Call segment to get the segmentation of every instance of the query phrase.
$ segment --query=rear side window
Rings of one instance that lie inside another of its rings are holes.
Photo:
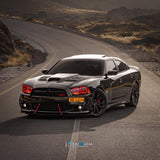
[[[128,66],[124,63],[121,61],[115,60],[116,66],[118,67],[119,71],[120,72],[124,71],[128,69]]]
[[[107,61],[106,64],[106,73],[109,73],[107,72],[112,71],[117,70],[114,62],[112,61]]]

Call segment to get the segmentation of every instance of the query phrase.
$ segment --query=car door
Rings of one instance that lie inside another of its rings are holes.
[[[119,80],[119,90],[117,91],[120,91],[116,94],[119,94],[116,96],[120,98],[120,99],[125,101],[125,100],[129,98],[131,89],[132,87],[132,83],[130,81],[129,67],[123,62],[120,60],[116,60],[113,62],[115,62],[117,69],[118,67],[118,72],[117,76],[119,77],[118,82]]]
[[[121,89],[119,88],[120,84],[120,76],[118,74],[114,75],[108,75],[108,72],[113,71],[117,71],[118,73],[118,68],[116,66],[114,61],[112,60],[107,60],[105,65],[106,69],[105,70],[107,71],[105,71],[107,75],[107,78],[105,84],[106,92],[108,96],[108,103],[113,103],[119,100],[119,99],[121,95],[120,96]]]

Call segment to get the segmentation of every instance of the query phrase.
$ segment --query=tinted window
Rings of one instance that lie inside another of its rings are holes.
[[[95,76],[102,75],[103,73],[103,61],[101,60],[78,60],[72,59],[74,60],[63,60],[56,64],[48,73],[49,74],[66,73],[77,73],[81,75],[86,75]]]
[[[114,62],[113,61],[110,61],[106,62],[106,73],[108,73],[110,71],[117,70]]]
[[[119,70],[119,72],[123,71],[128,69],[128,66],[124,63],[120,61],[115,60],[115,62]]]

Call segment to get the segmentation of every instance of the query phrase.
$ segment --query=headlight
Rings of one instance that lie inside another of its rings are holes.
[[[34,88],[26,85],[22,85],[22,89],[23,93],[24,93],[30,94],[32,91],[33,89]]]
[[[80,87],[76,87],[71,89],[72,95],[83,95],[91,93],[88,87],[84,86]]]

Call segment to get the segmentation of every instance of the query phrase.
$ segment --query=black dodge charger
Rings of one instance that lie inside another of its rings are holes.
[[[139,97],[139,93],[141,82],[141,75],[138,67],[134,66],[127,65],[124,61],[118,58],[114,57],[108,57],[104,55],[78,55],[66,58],[65,58],[56,63],[53,67],[48,70],[46,69],[42,71],[43,75],[32,78],[25,81],[22,86],[22,91],[19,100],[21,111],[30,115],[39,114],[88,114],[88,113],[94,116],[99,116],[103,114],[105,110],[113,106],[124,104],[127,106],[131,106],[136,107],[138,102]]]

